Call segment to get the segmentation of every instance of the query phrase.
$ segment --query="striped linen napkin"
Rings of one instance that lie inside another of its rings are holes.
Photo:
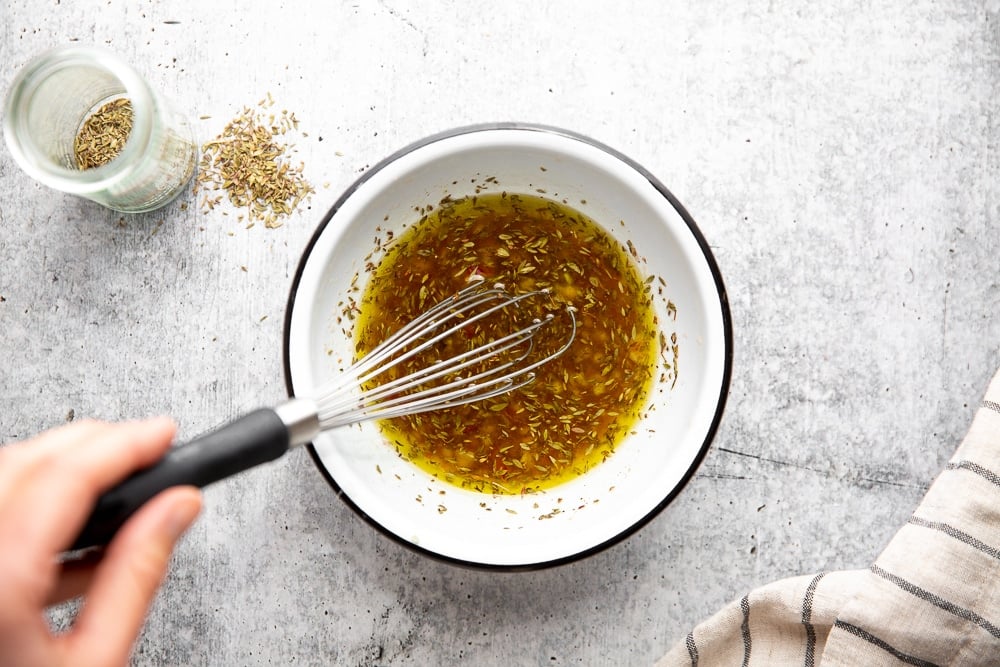
[[[868,569],[825,573],[787,579],[756,589],[699,625],[658,662],[656,667],[769,666],[869,666],[1000,665],[1000,372],[993,379],[965,439],[910,518]]]

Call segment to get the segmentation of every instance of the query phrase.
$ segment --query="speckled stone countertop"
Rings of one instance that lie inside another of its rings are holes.
[[[5,90],[25,62],[48,47],[73,41],[105,45],[118,52],[194,119],[201,141],[216,135],[228,118],[268,93],[302,121],[298,152],[317,191],[308,207],[277,230],[242,225],[218,210],[203,213],[190,193],[155,214],[123,216],[35,184],[0,150],[0,441],[22,438],[74,416],[116,419],[171,413],[187,437],[284,396],[280,337],[285,301],[298,258],[323,213],[366,168],[410,142],[457,125],[514,119],[565,127],[617,148],[653,172],[687,206],[711,245],[728,286],[735,331],[735,371],[723,425],[695,478],[673,503],[635,536],[585,560],[545,571],[503,574],[461,569],[421,557],[378,533],[338,500],[304,452],[207,489],[205,513],[183,543],[137,647],[136,665],[229,665],[650,664],[702,619],[757,584],[814,571],[865,567],[902,523],[959,441],[1000,358],[997,115],[1000,2],[833,2],[443,2],[241,3],[12,0],[0,7],[0,85]]]

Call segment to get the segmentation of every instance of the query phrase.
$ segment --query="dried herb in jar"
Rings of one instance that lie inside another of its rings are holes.
[[[118,98],[103,105],[85,119],[74,141],[74,151],[77,167],[81,170],[91,169],[109,163],[120,154],[130,135],[133,123],[133,110],[130,100],[126,98]]]

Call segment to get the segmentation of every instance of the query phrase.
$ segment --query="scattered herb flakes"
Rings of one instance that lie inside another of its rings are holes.
[[[245,107],[239,115],[229,122],[216,138],[203,144],[200,168],[194,191],[224,192],[233,206],[247,210],[250,220],[262,221],[267,228],[276,228],[316,191],[304,176],[304,163],[293,164],[289,158],[295,147],[284,142],[279,138],[298,128],[299,120],[285,109],[276,114],[269,111],[274,102],[269,93],[255,108]],[[207,193],[201,200],[201,209],[205,212],[211,211],[221,200],[221,196],[210,197]]]
[[[78,169],[85,170],[98,167],[110,162],[118,156],[124,147],[131,132],[133,121],[133,110],[130,100],[126,98],[117,98],[103,105],[85,119],[74,141],[74,155]]]
[[[672,390],[676,385],[679,372],[679,345],[677,341],[677,336],[675,331],[671,336],[672,368],[673,377],[671,386]]]
[[[671,317],[674,322],[677,318],[677,310],[676,306],[673,302],[668,300],[666,308],[667,308],[667,314]]]

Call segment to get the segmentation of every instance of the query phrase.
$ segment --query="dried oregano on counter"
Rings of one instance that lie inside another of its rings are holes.
[[[283,110],[278,114],[268,111],[275,104],[269,93],[255,108],[245,107],[240,114],[228,123],[220,135],[204,144],[195,187],[196,192],[206,191],[200,201],[201,210],[208,212],[221,202],[222,195],[212,195],[222,190],[233,205],[247,210],[248,228],[259,220],[268,228],[281,227],[284,218],[288,216],[315,191],[303,174],[304,163],[292,164],[290,154],[294,152],[294,147],[278,139],[290,131],[298,129],[298,121],[293,113]]]

